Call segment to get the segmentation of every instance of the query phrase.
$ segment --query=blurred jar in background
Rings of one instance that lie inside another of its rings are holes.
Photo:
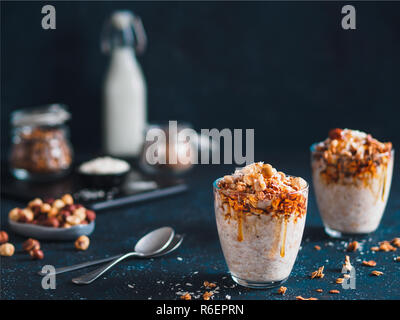
[[[110,62],[105,79],[103,91],[103,145],[107,154],[120,157],[138,157],[143,143],[143,132],[146,126],[147,116],[146,85],[141,68],[136,58],[136,54],[142,54],[146,45],[146,36],[140,18],[129,11],[118,11],[113,13],[110,19],[106,22],[102,35],[102,49],[104,53],[110,54]]]
[[[179,123],[176,128],[176,130],[170,130],[169,124],[153,124],[148,127],[145,136],[147,136],[151,129],[155,133],[150,136],[159,136],[158,132],[163,132],[165,137],[165,141],[145,141],[142,150],[139,163],[142,170],[150,174],[158,174],[165,175],[172,174],[176,175],[185,173],[193,167],[192,157],[197,155],[197,145],[196,141],[183,141],[177,138],[178,133],[185,129],[192,129],[191,125],[187,123]],[[165,163],[154,163],[158,161],[155,159],[165,159]]]
[[[69,173],[73,158],[73,151],[69,139],[69,131],[65,123],[70,118],[70,114],[67,110],[65,106],[58,104],[52,104],[47,106],[18,110],[12,113],[11,118],[11,123],[13,128],[12,135],[12,143],[10,157],[10,165],[11,171],[15,178],[22,180],[43,181],[47,181],[62,177]]]

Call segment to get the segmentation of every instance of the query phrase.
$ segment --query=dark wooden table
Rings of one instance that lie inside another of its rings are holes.
[[[307,221],[301,249],[291,275],[285,285],[288,289],[284,296],[277,295],[275,290],[251,290],[236,285],[229,276],[219,243],[214,216],[212,190],[212,183],[215,178],[233,171],[234,166],[221,166],[211,165],[196,167],[187,177],[192,189],[185,194],[113,210],[99,212],[95,231],[92,235],[90,248],[83,252],[75,252],[73,242],[42,242],[45,258],[40,261],[33,261],[20,249],[24,238],[10,232],[10,241],[17,247],[13,257],[1,257],[1,299],[179,299],[177,292],[193,292],[196,296],[204,292],[203,281],[215,282],[219,288],[219,293],[215,294],[214,299],[226,299],[228,295],[233,299],[294,299],[298,295],[323,299],[400,299],[400,263],[393,260],[400,255],[400,248],[395,252],[371,252],[369,248],[381,241],[400,236],[400,182],[398,170],[395,166],[393,183],[387,207],[379,229],[374,233],[362,239],[362,250],[349,254],[356,271],[356,289],[344,290],[335,280],[340,277],[347,241],[330,239],[324,233],[311,188]],[[136,240],[148,231],[167,224],[186,235],[183,245],[178,251],[162,258],[147,260],[129,260],[121,263],[91,285],[77,287],[70,279],[91,269],[83,270],[57,275],[55,290],[44,290],[41,285],[41,277],[35,273],[44,265],[65,266],[120,253],[133,249]],[[308,154],[300,153],[287,154],[275,153],[255,159],[272,163],[275,167],[289,174],[300,175],[310,181],[310,172]],[[7,214],[10,209],[21,204],[7,199],[1,199],[1,229],[8,231]],[[323,265],[325,266],[325,278],[310,280],[310,273]],[[377,267],[369,268],[361,265],[362,260],[371,260],[377,261]],[[383,276],[375,277],[369,275],[372,270],[383,271]],[[328,294],[331,289],[341,290],[339,294]],[[315,244],[321,246],[320,252],[314,249]],[[324,293],[316,293],[317,288],[323,289]]]

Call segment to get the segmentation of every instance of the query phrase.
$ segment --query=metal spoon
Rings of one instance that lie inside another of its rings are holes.
[[[89,284],[95,280],[115,265],[121,261],[131,256],[142,257],[142,258],[152,256],[161,252],[169,245],[174,237],[175,233],[173,229],[169,227],[162,227],[151,232],[147,234],[139,240],[135,246],[134,251],[123,255],[107,264],[91,272],[76,278],[72,278],[72,282],[76,284]]]
[[[67,272],[76,270],[103,263],[116,259],[122,256],[124,254],[120,254],[101,259],[95,260],[64,267],[56,268],[54,272],[49,274],[39,270],[38,274],[41,276],[50,275],[54,275]],[[152,256],[146,257],[147,258],[159,257],[170,253],[177,249],[181,244],[183,240],[184,236],[176,233],[174,237],[169,246],[159,253]]]

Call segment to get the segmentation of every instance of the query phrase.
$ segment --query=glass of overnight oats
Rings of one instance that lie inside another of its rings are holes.
[[[378,141],[368,134],[359,131],[347,129],[333,129],[329,132],[329,136],[325,141],[312,145],[311,150],[313,183],[319,210],[327,233],[333,237],[342,237],[367,234],[376,230],[382,217],[387,201],[390,190],[393,168],[394,151],[390,142],[384,143]]]
[[[267,288],[279,285],[289,277],[298,253],[303,233],[306,218],[308,194],[308,184],[303,178],[285,175],[283,172],[279,172],[270,165],[259,162],[247,166],[215,181],[213,186],[214,192],[216,222],[222,250],[233,280],[240,285],[253,288]]]

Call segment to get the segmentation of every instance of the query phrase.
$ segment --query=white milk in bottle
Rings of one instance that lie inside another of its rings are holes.
[[[114,156],[131,157],[137,157],[141,149],[144,138],[144,132],[147,121],[146,85],[141,68],[136,58],[136,53],[140,53],[144,50],[146,39],[143,27],[139,18],[129,11],[116,11],[111,17],[105,26],[103,33],[102,48],[104,52],[110,53],[110,64],[105,79],[103,91],[103,143],[106,153]]]

